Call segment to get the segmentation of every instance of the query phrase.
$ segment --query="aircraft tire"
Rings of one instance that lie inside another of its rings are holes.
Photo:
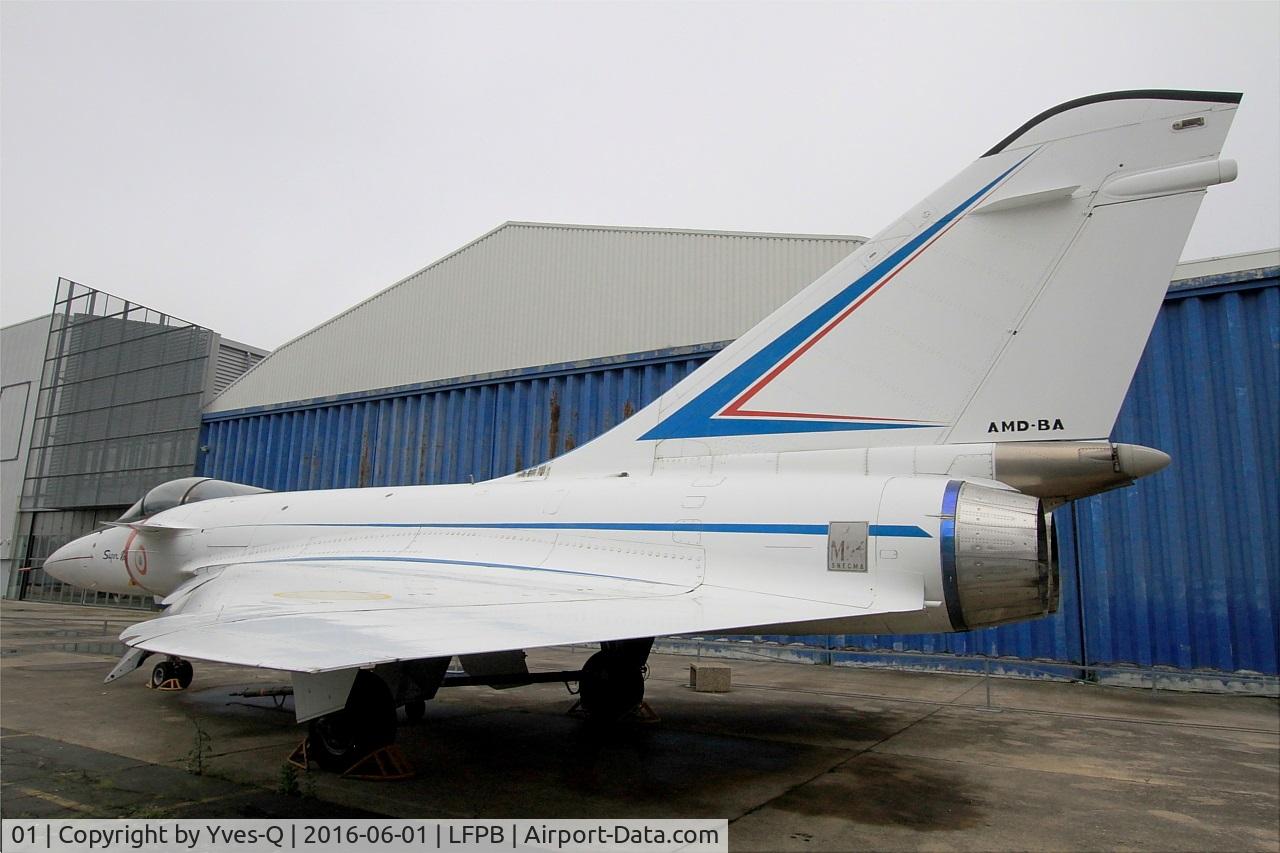
[[[579,687],[579,699],[588,719],[594,722],[607,724],[615,722],[638,707],[643,699],[644,693],[643,667],[608,649],[603,649],[591,656],[583,666]]]
[[[166,682],[171,679],[177,677],[173,665],[171,661],[166,660],[158,663],[154,666],[151,674],[150,683],[153,688],[159,688]]]
[[[382,679],[368,671],[362,669],[356,676],[345,709],[311,720],[308,737],[308,753],[323,769],[340,772],[346,770],[366,754],[394,742],[396,731],[396,707],[390,690]]]
[[[173,664],[174,677],[178,680],[180,687],[185,690],[189,687],[193,680],[194,674],[193,666],[189,661],[181,660]]]
[[[426,709],[426,700],[418,699],[407,702],[404,707],[407,721],[412,722],[416,722],[420,721],[425,717]]]

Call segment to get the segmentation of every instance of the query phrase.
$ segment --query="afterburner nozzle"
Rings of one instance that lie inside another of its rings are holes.
[[[1033,496],[952,480],[944,498],[940,540],[944,599],[953,630],[962,630],[997,625],[1046,615],[1057,610],[1060,584],[1051,514],[1045,511],[1044,503]]]

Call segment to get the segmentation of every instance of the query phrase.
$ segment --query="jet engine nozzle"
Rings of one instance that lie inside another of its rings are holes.
[[[1046,512],[1042,500],[1032,496],[953,480],[945,492],[941,533],[943,587],[948,614],[955,630],[996,625],[1045,615],[1057,611],[1059,592],[1057,553],[1051,515]]]

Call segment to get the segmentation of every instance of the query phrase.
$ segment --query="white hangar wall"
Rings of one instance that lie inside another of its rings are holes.
[[[44,316],[6,326],[0,332],[0,454],[0,576],[0,591],[7,588],[11,570],[15,567],[14,538],[14,522],[21,493],[44,363],[45,344],[50,324],[50,316]]]
[[[205,409],[213,413],[524,368],[529,366],[568,363],[735,338],[863,243],[860,237],[619,228],[512,222],[498,228],[282,346],[231,385]]]

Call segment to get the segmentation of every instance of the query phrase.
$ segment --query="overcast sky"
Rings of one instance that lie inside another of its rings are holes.
[[[1273,248],[1280,243],[1280,10],[1279,3],[518,3],[2,3],[0,9],[0,318],[5,325],[48,312],[58,275],[72,278],[263,347],[275,347],[507,220],[871,235],[1032,115],[1073,97],[1116,89],[1175,88],[1242,91],[1246,94],[1223,156],[1240,160],[1240,179],[1209,192],[1183,259]]]

